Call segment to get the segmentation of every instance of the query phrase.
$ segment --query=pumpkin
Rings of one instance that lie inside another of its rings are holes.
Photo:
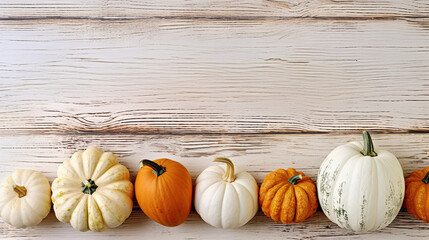
[[[401,207],[404,196],[404,179],[402,169],[396,157],[388,151],[379,149],[373,145],[372,140],[369,133],[364,130],[363,135],[364,143],[352,142],[342,145],[334,149],[326,158],[323,162],[319,170],[317,181],[317,185],[319,202],[323,211],[328,218],[342,228],[346,228],[358,232],[374,231],[385,227],[391,223],[398,213]]]
[[[258,210],[258,187],[254,178],[248,173],[239,169],[234,167],[233,163],[228,158],[218,157],[213,162],[221,162],[227,164],[220,166],[211,166],[204,170],[198,177],[196,181],[194,205],[196,210],[204,221],[213,226],[219,228],[237,228],[242,226],[252,219]]]
[[[310,177],[306,176],[301,172],[296,172],[296,170],[292,168],[288,168],[287,170],[279,169],[268,174],[264,179],[260,190],[259,203],[265,215],[272,218],[276,222],[288,223],[297,222],[301,222],[313,215],[316,211],[318,206],[316,191],[316,186]]]
[[[51,189],[48,179],[42,173],[32,170],[16,170],[1,183],[0,192],[0,216],[5,222],[18,228],[22,228],[34,226],[40,223],[49,213],[51,206],[51,199],[50,201]]]
[[[192,202],[192,180],[190,174],[184,166],[178,162],[164,158],[152,161],[148,160],[141,160],[140,167],[135,183],[135,193],[139,205],[145,214],[153,220],[163,225],[171,227],[179,225],[186,220],[190,213]]]
[[[128,217],[132,210],[133,186],[129,179],[129,172],[125,166],[121,165],[113,154],[94,147],[89,147],[84,151],[79,151],[73,154],[71,158],[60,165],[57,171],[57,177],[52,184],[52,201],[54,205],[55,214],[58,220],[64,223],[70,223],[74,229],[81,231],[102,231],[108,228],[115,228],[122,224]]]
[[[406,189],[405,195],[404,206],[407,210],[407,211],[413,215],[417,218],[422,220],[427,223],[429,223],[429,184],[428,186],[429,180],[429,167],[427,167],[422,170],[418,170],[413,172],[407,177],[405,181]]]

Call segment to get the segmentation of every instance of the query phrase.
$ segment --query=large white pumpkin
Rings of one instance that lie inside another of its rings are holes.
[[[32,170],[16,170],[12,175],[7,177],[1,184],[0,191],[0,216],[5,222],[19,228],[23,228],[37,225],[49,214],[51,206],[51,199],[50,201],[51,189],[48,179],[42,173]]]
[[[94,147],[89,147],[87,150],[74,153],[71,159],[67,160],[58,168],[57,172],[58,178],[55,179],[52,185],[52,199],[56,216],[61,222],[70,223],[76,230],[83,231],[101,231],[107,228],[113,228],[121,225],[130,214],[132,210],[133,185],[129,180],[129,172],[126,167],[118,163],[117,159],[112,153],[103,151]]]
[[[374,148],[370,135],[364,130],[364,144],[357,142],[351,142],[336,148],[326,157],[319,170],[317,181],[318,196],[320,204],[326,216],[340,227],[350,229],[357,232],[362,232],[373,231],[384,228],[392,222],[400,210],[404,196],[405,189],[403,171],[396,157],[391,153],[387,151]]]
[[[196,181],[194,205],[196,210],[205,222],[217,228],[237,228],[242,226],[252,219],[258,210],[258,187],[254,178],[248,173],[239,169],[235,168],[230,160],[223,157],[218,157],[213,162],[222,162],[227,164],[220,166],[212,166],[204,170],[198,177]]]

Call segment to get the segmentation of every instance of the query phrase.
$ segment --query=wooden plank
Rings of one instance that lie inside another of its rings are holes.
[[[429,31],[422,25],[398,21],[371,21],[365,22],[296,20],[280,21],[210,21],[158,20],[130,21],[38,21],[34,22],[6,21],[0,25],[0,106],[0,134],[63,134],[84,132],[166,134],[227,133],[267,133],[359,131],[363,128],[381,132],[429,132],[429,118],[427,114],[429,107]]]
[[[194,180],[203,169],[213,164],[211,160],[216,156],[224,155],[230,157],[236,165],[249,171],[260,184],[267,173],[278,168],[294,167],[305,172],[315,180],[318,167],[328,153],[336,146],[350,140],[360,140],[360,135],[308,134],[220,135],[165,136],[153,135],[127,135],[123,134],[105,135],[42,135],[20,136],[0,136],[0,180],[18,168],[30,168],[41,171],[52,181],[55,177],[57,166],[77,150],[84,149],[89,145],[98,146],[117,155],[120,162],[130,169],[132,181],[134,180],[138,169],[137,162],[143,158],[155,159],[153,158],[167,157],[180,161],[188,168]],[[15,229],[0,221],[0,234],[2,238],[25,239],[29,237],[47,239],[86,237],[97,239],[112,237],[119,239],[138,236],[144,238],[171,239],[197,238],[212,239],[226,238],[241,239],[266,238],[275,239],[286,238],[290,239],[343,237],[349,239],[379,239],[383,238],[396,239],[426,238],[429,225],[418,220],[403,210],[393,223],[385,229],[375,233],[359,235],[341,229],[327,219],[320,210],[311,218],[304,223],[287,225],[276,224],[259,212],[255,218],[242,228],[234,230],[218,230],[204,223],[194,210],[187,221],[179,227],[173,228],[164,227],[148,219],[136,205],[132,215],[121,227],[100,233],[78,233],[69,225],[58,222],[53,212],[37,227],[26,229]],[[428,134],[373,134],[374,142],[394,153],[399,159],[406,175],[412,171],[429,165]]]
[[[0,136],[0,179],[4,178],[19,167],[25,169],[33,169],[44,173],[51,182],[56,176],[57,167],[77,150],[84,150],[88,146],[95,146],[107,151],[113,152],[118,158],[130,171],[131,179],[134,180],[139,169],[138,164],[141,159],[155,159],[165,157],[179,161],[187,167],[194,180],[204,169],[213,164],[211,161],[217,156],[223,156],[230,157],[238,167],[244,168],[256,178],[257,182],[261,183],[266,174],[279,168],[286,168],[291,167],[301,170],[315,180],[320,165],[329,152],[337,146],[352,140],[361,141],[361,134],[303,134],[223,135],[157,135],[105,134],[91,134],[86,135],[42,135],[20,136]],[[398,157],[406,176],[412,171],[429,166],[429,134],[420,133],[418,134],[372,134],[375,144],[393,153]]]
[[[156,223],[145,216],[140,209],[136,207],[124,224],[117,228],[107,230],[103,232],[90,232],[80,233],[73,229],[70,225],[59,222],[52,211],[40,224],[35,227],[27,229],[16,229],[0,221],[0,232],[3,238],[12,239],[27,239],[30,237],[33,239],[74,239],[82,237],[93,239],[121,239],[138,238],[147,239],[151,238],[162,239],[274,239],[328,239],[332,238],[341,239],[426,239],[429,225],[421,221],[416,219],[410,214],[406,212],[400,212],[396,219],[386,228],[377,232],[366,234],[357,234],[340,228],[329,220],[320,210],[314,216],[302,223],[296,224],[277,224],[267,217],[260,211],[257,214],[248,224],[238,229],[217,229],[205,223],[194,210],[183,224],[173,228],[165,227]]]
[[[235,1],[221,0],[214,1],[206,0],[193,0],[189,1],[167,0],[162,1],[144,0],[78,0],[74,1],[56,0],[40,0],[36,2],[31,0],[5,0],[0,3],[0,18],[41,18],[45,17],[94,18],[105,18],[168,17],[201,18],[269,18],[296,17],[383,17],[390,18],[408,16],[416,17],[429,15],[429,3],[425,0],[380,0],[368,1],[364,0],[344,1],[306,0],[301,1],[287,0],[239,0]]]

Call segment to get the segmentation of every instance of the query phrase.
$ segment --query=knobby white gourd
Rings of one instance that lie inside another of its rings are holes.
[[[228,158],[218,157],[213,161],[226,163],[226,165],[218,166],[212,166],[204,170],[198,177],[196,181],[194,205],[196,210],[200,215],[204,221],[213,226],[219,228],[237,228],[242,226],[252,219],[258,210],[258,187],[254,178],[248,173],[234,167],[233,163]]]
[[[117,159],[112,153],[103,151],[94,147],[89,147],[87,150],[74,153],[71,159],[65,161],[57,170],[57,177],[52,184],[52,199],[54,206],[55,215],[61,222],[70,223],[76,230],[83,231],[102,231],[106,228],[113,228],[121,225],[130,214],[132,210],[133,185],[129,180],[129,172],[126,167],[118,163]]]
[[[391,153],[387,151],[374,148],[369,132],[363,131],[364,144],[357,142],[351,142],[336,148],[326,157],[319,170],[317,181],[318,196],[320,204],[326,216],[340,227],[350,229],[357,232],[375,231],[384,228],[392,222],[400,210],[404,196],[405,189],[403,171],[396,157]]]
[[[19,228],[23,228],[37,225],[48,215],[51,207],[51,199],[50,201],[51,189],[48,179],[42,173],[32,170],[17,170],[12,175],[7,177],[1,184],[0,191],[0,216],[5,222]]]

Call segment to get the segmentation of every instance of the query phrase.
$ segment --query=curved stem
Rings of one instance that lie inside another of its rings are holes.
[[[226,164],[226,168],[225,173],[222,178],[223,180],[228,182],[230,183],[234,181],[235,179],[234,166],[231,160],[225,157],[217,157],[212,161],[215,162],[221,162]]]
[[[367,131],[363,131],[363,138],[364,144],[363,142],[364,147],[363,151],[360,152],[365,156],[369,156],[373,157],[378,155],[377,154],[374,149],[374,147],[371,136],[370,135]]]
[[[145,166],[148,166],[153,169],[153,173],[157,176],[159,176],[166,172],[166,168],[160,165],[159,165],[153,161],[145,159],[139,162],[141,163],[139,164],[141,168]]]
[[[25,196],[26,196],[26,192],[27,192],[26,188],[23,186],[19,186],[17,184],[14,188],[14,190],[18,195],[19,198],[21,198]]]
[[[92,179],[87,179],[87,181],[83,182],[81,182],[82,190],[83,193],[91,195],[95,192],[98,187]]]
[[[288,181],[290,184],[295,185],[299,182],[298,181],[302,179],[302,175],[298,174],[299,175],[295,175],[291,177]]]
[[[429,182],[429,172],[427,172],[425,176],[422,180],[425,184],[428,184]]]

